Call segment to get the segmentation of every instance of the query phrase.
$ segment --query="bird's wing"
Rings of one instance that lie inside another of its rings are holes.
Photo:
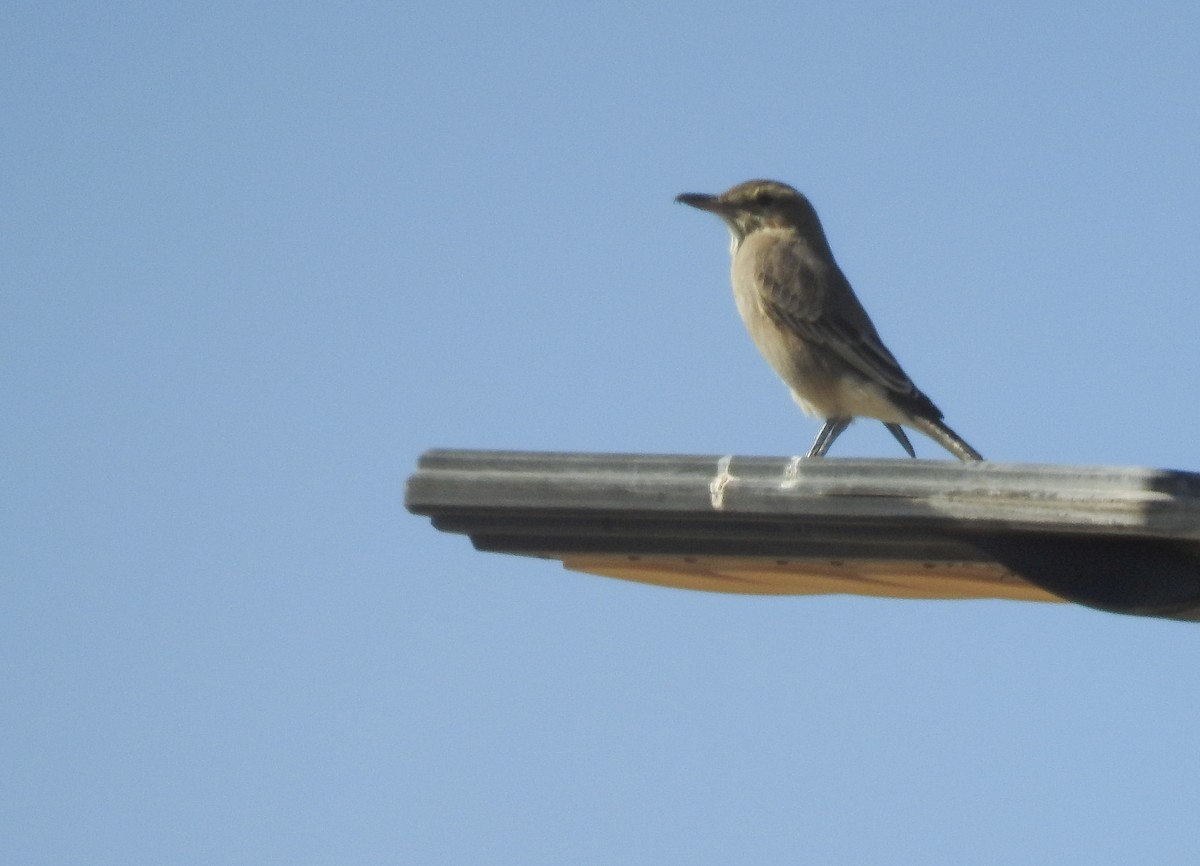
[[[765,313],[779,326],[789,330],[805,341],[826,347],[864,377],[900,397],[927,401],[880,339],[877,332],[844,276],[832,261],[827,264],[820,261],[807,246],[781,242],[762,257],[757,275]]]

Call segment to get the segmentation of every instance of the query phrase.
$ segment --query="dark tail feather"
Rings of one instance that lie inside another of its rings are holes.
[[[911,425],[933,439],[961,460],[965,462],[981,461],[985,459],[974,449],[950,428],[939,420],[927,418],[913,417]]]

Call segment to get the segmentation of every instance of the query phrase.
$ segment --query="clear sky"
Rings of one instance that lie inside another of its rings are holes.
[[[839,260],[893,352],[966,440],[996,461],[1200,468],[1195,388],[1200,371],[1200,6],[1194,3],[371,3],[14,3],[0,9],[0,373],[0,862],[16,864],[1198,863],[1200,626],[1053,605],[820,598],[745,598],[662,589],[567,572],[552,563],[482,553],[403,510],[403,483],[427,447],[782,455],[806,451],[819,425],[801,415],[744,334],[728,289],[727,233],[715,219],[671,202],[682,191],[715,192],[753,176],[785,179],[813,198]],[[856,424],[832,455],[903,457],[880,424]],[[921,457],[948,456],[917,435]]]

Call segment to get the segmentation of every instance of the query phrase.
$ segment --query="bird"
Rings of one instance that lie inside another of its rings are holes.
[[[731,232],[731,278],[736,307],[757,348],[788,387],[802,411],[825,421],[806,457],[821,458],[856,416],[880,420],[912,458],[916,454],[903,428],[907,426],[927,435],[965,463],[985,459],[943,421],[943,413],[912,381],[886,346],[834,257],[816,210],[805,195],[783,182],[751,179],[719,194],[683,193],[675,201],[719,216]]]

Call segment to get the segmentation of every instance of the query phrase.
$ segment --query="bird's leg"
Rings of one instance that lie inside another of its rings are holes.
[[[852,419],[848,418],[829,418],[818,434],[811,449],[807,456],[809,458],[824,457],[830,447],[836,439],[849,425]]]
[[[903,429],[899,424],[883,422],[885,426],[888,430],[897,440],[912,459],[916,457],[914,449],[911,443]]]

